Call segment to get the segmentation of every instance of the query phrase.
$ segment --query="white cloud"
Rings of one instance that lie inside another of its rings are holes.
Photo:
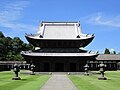
[[[120,15],[114,16],[110,15],[106,15],[103,13],[95,13],[97,14],[90,15],[86,17],[85,16],[85,20],[88,24],[89,23],[97,25],[102,25],[111,27],[115,27],[120,28]]]
[[[20,24],[19,19],[21,19],[22,15],[22,10],[26,9],[24,8],[28,6],[29,2],[27,1],[26,1],[20,0],[22,1],[10,2],[6,4],[4,5],[6,6],[3,6],[1,11],[0,12],[0,27],[7,28],[11,30],[16,30],[18,33],[18,31],[29,30],[29,31],[32,30],[36,30],[36,27],[32,25],[21,23]]]

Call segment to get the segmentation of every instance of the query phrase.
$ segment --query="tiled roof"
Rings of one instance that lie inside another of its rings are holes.
[[[68,57],[72,56],[77,57],[81,57],[94,56],[99,55],[95,53],[42,53],[32,52],[26,51],[22,51],[21,53],[22,55],[31,56],[62,56],[60,57],[64,56]]]
[[[98,60],[120,60],[120,54],[101,54],[99,55],[97,55],[99,56],[95,58]]]
[[[75,38],[79,35],[83,33],[81,33],[80,23],[78,22],[42,22],[39,28],[38,34],[39,33],[45,38],[62,38],[60,39],[67,38]]]

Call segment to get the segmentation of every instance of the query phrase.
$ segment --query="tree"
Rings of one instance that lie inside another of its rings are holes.
[[[0,60],[5,60],[5,53],[4,55],[5,50],[4,49],[6,48],[4,44],[4,40],[2,39],[5,39],[4,35],[0,30]]]
[[[109,49],[106,48],[104,52],[104,54],[110,54],[110,53]]]
[[[8,61],[15,61],[24,60],[24,59],[20,53],[21,51],[25,51],[32,50],[35,48],[30,44],[24,43],[19,37],[15,37],[13,38],[9,37],[5,37],[3,33],[0,31],[0,60],[3,61],[7,60]]]
[[[0,38],[4,38],[5,36],[4,35],[0,30]]]
[[[16,53],[19,53],[21,51],[23,43],[25,43],[18,37],[14,37],[13,40],[13,45],[12,43],[13,49]]]
[[[22,46],[21,50],[23,51],[34,50],[34,49],[33,45],[29,43],[27,44],[28,43],[23,43]]]
[[[34,50],[34,46],[33,45],[29,43],[29,44],[26,45],[26,47],[27,49],[25,50]]]
[[[113,54],[116,54],[116,51],[113,51]]]

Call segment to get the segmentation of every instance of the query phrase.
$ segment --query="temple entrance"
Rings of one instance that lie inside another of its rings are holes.
[[[42,71],[49,72],[50,70],[50,63],[46,62],[45,64],[44,62],[44,70]]]
[[[59,72],[63,72],[64,70],[64,63],[55,63],[55,71]]]
[[[71,72],[75,72],[76,70],[76,63],[70,63],[70,70]]]

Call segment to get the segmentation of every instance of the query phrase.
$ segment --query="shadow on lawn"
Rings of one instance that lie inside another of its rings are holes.
[[[29,80],[27,79],[20,79],[23,81]]]

